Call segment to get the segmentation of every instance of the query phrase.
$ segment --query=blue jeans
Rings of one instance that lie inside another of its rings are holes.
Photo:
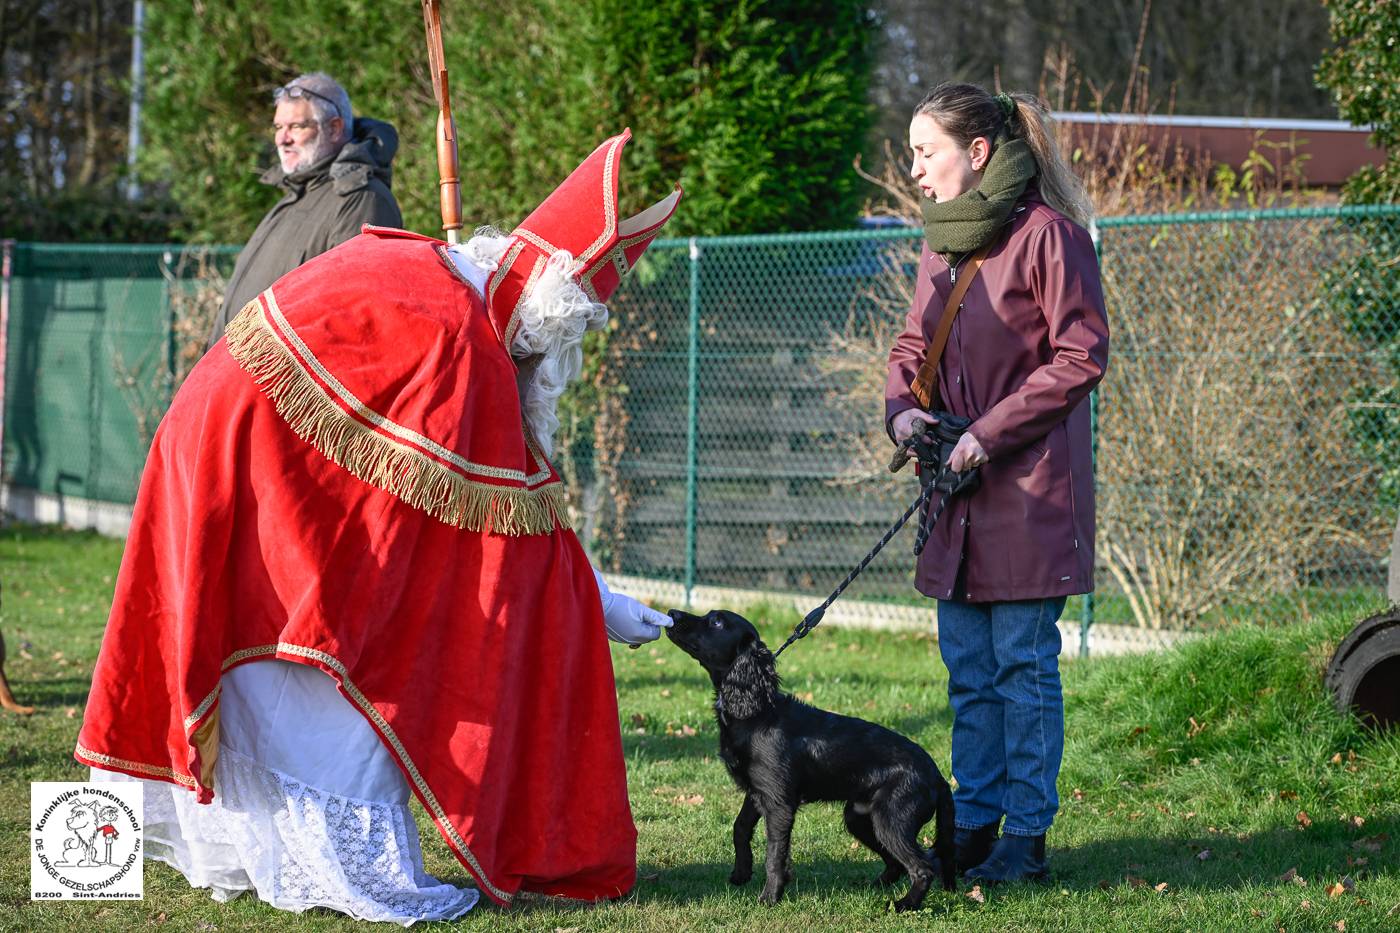
[[[949,699],[954,715],[952,738],[952,771],[958,785],[954,793],[957,826],[969,829],[995,823],[1005,816],[1004,834],[1038,836],[1048,831],[1059,805],[1056,784],[1064,746],[1063,700],[1058,664],[1061,641],[1056,624],[1066,602],[1062,596],[1051,599],[987,603],[938,600],[938,638],[941,655],[949,673]]]

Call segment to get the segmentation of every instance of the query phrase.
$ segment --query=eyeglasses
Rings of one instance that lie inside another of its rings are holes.
[[[285,98],[295,99],[316,98],[328,104],[334,109],[336,116],[344,120],[344,115],[335,101],[304,86],[292,84],[280,87],[275,90],[273,96],[276,103]]]

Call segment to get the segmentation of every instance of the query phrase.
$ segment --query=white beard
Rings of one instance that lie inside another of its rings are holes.
[[[552,457],[559,420],[557,414],[558,399],[583,369],[581,343],[586,330],[602,328],[609,313],[605,305],[591,301],[574,280],[577,265],[571,255],[562,251],[552,256],[519,310],[518,324],[508,352],[518,363],[517,383],[525,426],[547,457]],[[448,247],[455,264],[484,295],[486,277],[495,270],[513,238],[484,227],[465,243]]]

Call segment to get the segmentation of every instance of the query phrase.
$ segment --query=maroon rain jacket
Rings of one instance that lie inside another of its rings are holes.
[[[1097,261],[1090,234],[1028,192],[1016,207],[1000,242],[993,248],[966,293],[937,374],[942,408],[973,420],[970,430],[988,454],[979,490],[953,499],[936,525],[918,563],[915,585],[925,596],[981,602],[1034,599],[1083,593],[1093,590],[1095,512],[1088,395],[1106,371],[1109,335]],[[913,306],[889,356],[886,392],[886,426],[899,412],[919,406],[910,389],[953,286],[948,262],[924,247]],[[960,565],[965,565],[964,587],[956,594]]]

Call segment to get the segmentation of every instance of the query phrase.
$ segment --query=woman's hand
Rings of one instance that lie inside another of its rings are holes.
[[[910,437],[924,432],[928,426],[936,424],[938,420],[929,413],[915,408],[911,408],[901,412],[894,417],[891,423],[891,429],[896,443],[902,442]]]
[[[963,472],[970,468],[982,465],[989,459],[980,443],[974,435],[966,431],[959,439],[949,459],[949,468],[956,472]]]

